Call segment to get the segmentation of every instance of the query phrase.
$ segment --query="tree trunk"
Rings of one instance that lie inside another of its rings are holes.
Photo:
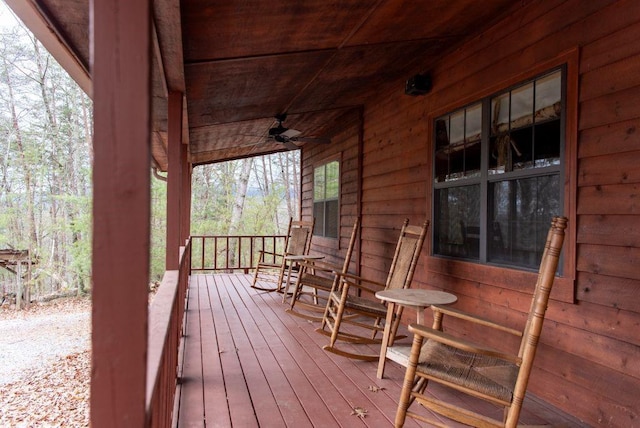
[[[235,194],[235,198],[231,215],[228,235],[237,235],[243,211],[250,176],[253,162],[252,158],[246,158],[241,161],[241,168],[240,175],[237,181],[237,185]],[[241,260],[241,256],[239,254],[240,259],[236,260],[236,252],[238,248],[238,241],[232,240],[229,245],[229,262],[230,266],[234,266]]]

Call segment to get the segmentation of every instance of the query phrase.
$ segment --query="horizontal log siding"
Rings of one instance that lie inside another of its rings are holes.
[[[325,255],[325,262],[342,265],[354,222],[359,215],[360,156],[360,132],[362,119],[360,109],[353,109],[345,114],[336,125],[337,132],[332,137],[329,145],[311,143],[304,146],[302,153],[302,173],[301,177],[302,195],[301,201],[303,217],[313,216],[313,176],[314,168],[337,156],[340,161],[340,241],[314,236],[312,240],[311,253]],[[352,256],[351,271],[357,273],[359,248],[357,244]]]
[[[362,274],[384,280],[400,223],[407,216],[415,223],[423,220],[431,208],[431,174],[430,119],[435,113],[462,106],[519,79],[525,79],[531,69],[579,46],[579,105],[575,210],[576,264],[575,304],[553,300],[550,306],[529,391],[595,426],[640,426],[640,369],[636,363],[640,358],[640,164],[640,44],[636,36],[640,31],[640,2],[634,1],[534,1],[444,58],[431,70],[434,84],[432,93],[423,97],[406,97],[401,92],[403,82],[397,82],[392,92],[381,95],[365,106],[362,189]],[[522,327],[530,298],[523,287],[511,285],[529,282],[529,277],[513,270],[493,268],[432,258],[427,241],[413,286],[446,289],[460,296],[457,306],[515,327]],[[507,345],[495,337],[488,337],[489,344],[501,348]],[[477,331],[462,332],[472,337]],[[433,65],[425,63],[423,70]]]

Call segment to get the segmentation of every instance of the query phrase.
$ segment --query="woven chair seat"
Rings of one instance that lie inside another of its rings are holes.
[[[307,274],[305,273],[302,277],[302,281],[304,285],[311,286],[317,289],[325,290],[326,291],[330,291],[332,287],[333,282],[333,278],[319,277],[321,276]]]
[[[429,339],[422,347],[418,362],[417,371],[429,375],[445,380],[454,384],[482,392],[495,398],[509,402],[511,401],[518,372],[518,368],[515,364],[493,357],[463,351],[447,345],[436,342]]]
[[[375,301],[371,299],[355,296],[350,295],[346,300],[345,304],[345,308],[350,309],[360,310],[364,310],[370,313],[375,314],[379,314],[381,318],[386,317],[386,313],[387,309],[386,306],[378,301]]]

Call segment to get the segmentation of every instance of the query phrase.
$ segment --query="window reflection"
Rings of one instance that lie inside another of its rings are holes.
[[[490,187],[490,204],[488,236],[488,261],[520,265],[524,267],[534,268],[538,266],[542,253],[549,222],[554,215],[558,215],[560,211],[560,184],[559,174],[515,180],[509,180],[492,183]]]
[[[435,121],[435,135],[436,143],[435,164],[435,178],[437,182],[454,181],[464,178],[480,176],[481,166],[482,107],[481,102],[452,113]]]
[[[563,71],[558,69],[435,119],[434,124],[434,254],[535,269],[539,262],[551,217],[561,213],[562,183],[561,166],[564,129],[563,117]]]
[[[480,185],[458,187],[436,190],[436,209],[435,250],[437,254],[468,258],[478,259],[479,255],[480,237]]]

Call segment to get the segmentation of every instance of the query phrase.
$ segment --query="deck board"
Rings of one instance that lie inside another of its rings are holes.
[[[394,362],[387,362],[384,380],[376,379],[377,362],[355,361],[323,351],[322,346],[328,343],[328,338],[314,331],[320,325],[286,313],[281,294],[251,289],[251,276],[239,274],[198,275],[191,276],[188,304],[182,384],[180,390],[178,423],[180,427],[289,427],[343,427],[362,426],[373,427],[392,426],[405,370]],[[526,399],[521,422],[537,425],[547,423],[569,427],[578,426],[548,405]],[[467,402],[467,398],[434,384],[430,389],[433,396]],[[470,405],[499,415],[501,410],[494,406],[473,400]],[[367,410],[366,417],[361,419],[351,413],[356,406]],[[347,345],[354,349],[369,348],[368,353],[378,353],[377,346]],[[408,418],[405,427],[426,426]],[[448,426],[461,426],[435,416],[431,416]]]

